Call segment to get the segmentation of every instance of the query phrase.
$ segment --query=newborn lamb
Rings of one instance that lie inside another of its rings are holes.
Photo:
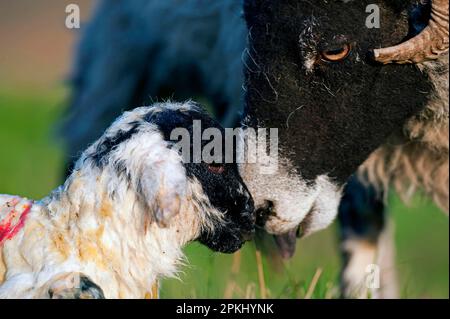
[[[64,184],[39,202],[8,195],[0,195],[0,298],[141,298],[155,296],[152,288],[160,278],[174,275],[183,259],[182,246],[196,239],[216,252],[230,253],[238,250],[254,231],[254,208],[252,198],[240,176],[236,164],[225,164],[185,161],[180,150],[173,147],[176,143],[169,138],[174,128],[185,128],[192,135],[194,120],[201,120],[201,129],[216,128],[223,132],[223,128],[193,102],[157,104],[127,112],[113,123],[99,140],[89,147],[77,162],[73,171]],[[201,141],[202,150],[208,141]]]

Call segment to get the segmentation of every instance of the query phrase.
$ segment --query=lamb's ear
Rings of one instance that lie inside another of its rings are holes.
[[[167,227],[171,218],[177,214],[180,210],[182,202],[185,196],[187,181],[185,169],[179,161],[166,158],[151,163],[144,168],[139,183],[139,191],[149,209],[152,211],[154,220],[162,227]]]

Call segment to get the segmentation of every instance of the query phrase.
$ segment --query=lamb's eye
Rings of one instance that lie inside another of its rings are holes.
[[[225,166],[223,164],[211,163],[213,164],[208,164],[208,170],[213,173],[216,174],[222,174],[225,170]]]
[[[351,51],[351,48],[350,44],[343,44],[342,46],[334,48],[321,51],[321,54],[322,60],[329,62],[338,62],[343,60],[348,57]]]

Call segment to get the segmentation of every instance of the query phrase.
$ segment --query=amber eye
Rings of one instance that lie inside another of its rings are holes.
[[[343,44],[341,47],[335,48],[329,50],[325,50],[321,52],[322,60],[330,62],[338,62],[343,60],[348,57],[349,53],[351,52],[351,48],[350,44]]]
[[[225,170],[225,166],[223,164],[211,163],[213,164],[208,164],[208,170],[213,173],[216,174],[222,174]]]

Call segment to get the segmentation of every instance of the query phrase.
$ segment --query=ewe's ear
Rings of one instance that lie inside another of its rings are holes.
[[[142,173],[138,186],[142,197],[150,210],[152,211],[154,220],[162,227],[167,227],[171,218],[179,212],[183,200],[185,196],[187,180],[185,170],[183,166],[178,159],[171,159],[170,157],[155,161],[145,167]]]

